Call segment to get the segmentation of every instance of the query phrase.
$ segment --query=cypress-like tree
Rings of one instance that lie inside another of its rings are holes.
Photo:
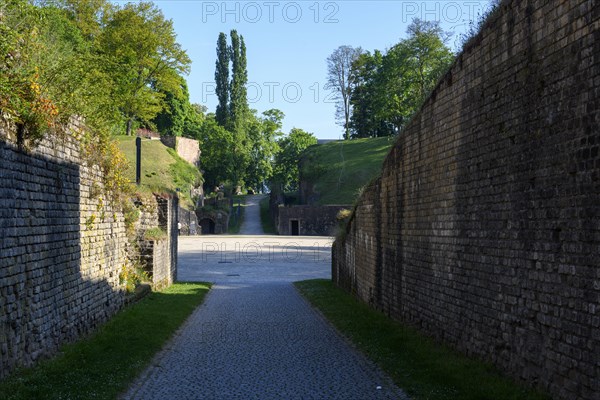
[[[218,124],[223,127],[228,127],[230,111],[229,108],[229,54],[229,50],[227,46],[227,35],[221,32],[219,35],[217,45],[217,55],[215,75],[216,88],[216,92],[218,99],[218,103],[215,115],[215,119]]]
[[[232,74],[230,98],[229,109],[230,117],[229,124],[229,128],[233,133],[242,134],[244,130],[244,122],[249,108],[247,102],[247,73],[246,50],[243,36],[239,35],[236,30],[231,30],[231,45],[230,52],[232,63]]]

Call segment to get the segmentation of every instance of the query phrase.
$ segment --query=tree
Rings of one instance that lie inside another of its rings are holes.
[[[229,124],[228,128],[233,132],[241,136],[244,131],[244,124],[248,115],[249,109],[247,99],[247,72],[246,49],[243,37],[239,35],[235,29],[230,32],[231,38],[231,45],[230,52],[232,64],[232,78],[230,86],[229,113]]]
[[[185,124],[188,117],[189,109],[190,105],[189,100],[189,94],[186,81],[181,76],[180,81],[180,85],[175,91],[165,89],[159,90],[163,98],[162,102],[163,106],[161,110],[152,121],[160,135],[177,136],[182,136],[185,132]]]
[[[209,189],[213,188],[221,183],[231,179],[237,166],[233,151],[235,144],[233,134],[218,124],[214,117],[209,116],[204,122],[199,136],[200,146],[202,153],[200,163],[206,185]]]
[[[336,116],[344,128],[344,139],[350,139],[350,115],[351,111],[350,94],[352,90],[353,72],[352,65],[362,52],[362,49],[344,45],[337,48],[327,59],[327,82],[325,88],[331,90],[335,93],[337,101],[336,108]]]
[[[383,118],[393,123],[398,131],[403,127],[425,98],[434,87],[440,77],[447,69],[454,59],[454,55],[445,44],[447,36],[440,27],[438,22],[425,22],[415,18],[407,30],[409,37],[391,48],[384,57],[379,78],[379,95],[377,99],[379,103],[377,107],[381,111]]]
[[[280,148],[275,158],[275,167],[274,180],[283,187],[284,191],[296,190],[298,187],[299,176],[298,165],[301,155],[308,146],[317,144],[317,140],[314,135],[297,128],[293,128],[288,135],[277,142]]]
[[[384,119],[378,107],[378,96],[385,96],[385,92],[380,92],[378,84],[378,77],[381,72],[383,61],[383,54],[376,49],[372,55],[370,52],[363,53],[356,59],[352,65],[352,90],[350,94],[350,102],[352,109],[350,124],[352,138],[375,137],[389,136],[394,134],[393,125]]]
[[[206,106],[195,103],[191,103],[187,108],[186,116],[183,131],[184,131],[183,136],[188,137],[194,139],[198,139],[202,130],[202,126],[206,118],[205,115],[207,110]]]
[[[65,10],[86,39],[92,41],[98,38],[101,33],[103,24],[106,19],[110,18],[111,13],[114,12],[114,6],[107,0],[58,0],[57,3]]]
[[[248,136],[251,144],[250,153],[250,159],[246,176],[246,181],[260,191],[264,188],[265,184],[272,178],[274,157],[279,149],[276,139],[284,134],[281,131],[284,113],[277,109],[271,109],[263,112],[263,118],[258,118],[254,116],[248,126]]]
[[[176,41],[176,35],[171,20],[165,19],[161,11],[151,3],[141,2],[127,4],[113,13],[99,40],[107,62],[106,67],[115,80],[114,100],[119,106],[127,122],[126,133],[130,135],[134,121],[148,123],[162,110],[162,96],[157,87],[177,93],[180,89],[180,74],[189,73],[190,60],[186,53]]]
[[[229,51],[227,45],[227,35],[221,32],[219,35],[217,43],[217,55],[215,75],[216,91],[218,102],[215,115],[215,119],[218,124],[223,127],[227,127],[229,122],[229,58]]]

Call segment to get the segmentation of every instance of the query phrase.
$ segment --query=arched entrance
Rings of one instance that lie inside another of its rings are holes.
[[[212,219],[208,218],[204,218],[199,221],[199,225],[201,233],[201,234],[205,235],[206,234],[214,234],[215,232],[215,223]]]

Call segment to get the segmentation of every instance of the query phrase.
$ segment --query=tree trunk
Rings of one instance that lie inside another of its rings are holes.
[[[127,121],[126,130],[126,135],[129,136],[131,135],[132,125],[132,120],[130,117]]]

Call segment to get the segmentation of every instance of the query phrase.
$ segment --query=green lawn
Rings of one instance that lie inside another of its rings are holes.
[[[342,334],[350,339],[354,345],[380,366],[412,399],[433,400],[541,400],[550,398],[521,386],[511,380],[502,376],[492,365],[469,358],[420,334],[415,330],[405,326],[368,307],[337,287],[330,280],[311,280],[295,283],[298,289]]]
[[[356,199],[361,188],[367,184],[375,177],[380,174],[382,163],[394,142],[395,138],[391,137],[363,139],[333,142],[313,146],[307,149],[303,156],[301,176],[309,181],[320,194],[319,204],[353,204]]]
[[[183,205],[187,208],[193,208],[193,204],[189,194],[190,187],[199,185],[201,181],[201,175],[198,169],[178,156],[174,150],[167,147],[157,140],[142,139],[142,154],[141,191],[161,193],[162,192],[173,193],[180,189],[179,196]],[[116,138],[130,165],[127,175],[131,182],[135,182],[135,169],[136,152],[135,137],[129,136],[118,136]]]
[[[162,291],[150,293],[144,299],[120,312],[90,337],[69,345],[64,346],[58,356],[43,362],[35,368],[18,371],[0,383],[0,399],[10,400],[23,399],[115,399],[117,395],[125,390],[193,311],[203,300],[209,289],[209,284],[199,283],[177,283]]]

